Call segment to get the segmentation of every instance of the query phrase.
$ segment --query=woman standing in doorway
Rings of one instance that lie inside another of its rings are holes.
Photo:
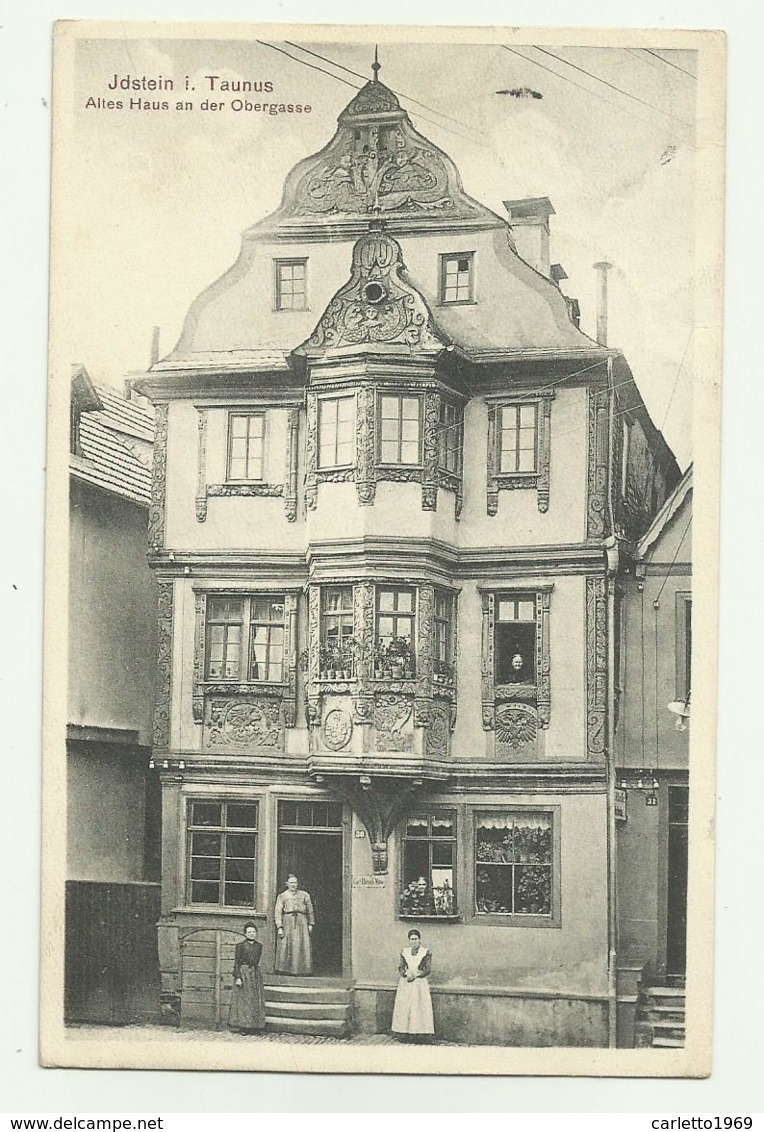
[[[262,976],[259,965],[263,947],[257,939],[257,926],[251,921],[244,926],[245,939],[236,945],[235,952],[233,993],[229,1013],[228,1024],[230,1028],[245,1033],[265,1030],[265,1008]]]
[[[310,894],[300,889],[296,874],[289,874],[285,891],[279,894],[276,901],[274,917],[278,935],[275,968],[276,972],[294,975],[310,974],[312,970],[312,958],[311,935],[316,922]]]
[[[403,1040],[426,1039],[435,1033],[429,981],[432,959],[431,952],[421,945],[421,936],[419,930],[413,929],[408,932],[409,946],[401,952],[398,971],[400,977],[395,1000],[392,1023],[392,1033]]]

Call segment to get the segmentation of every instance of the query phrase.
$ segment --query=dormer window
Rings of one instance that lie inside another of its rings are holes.
[[[307,310],[307,259],[285,259],[274,261],[275,275],[274,279],[275,295],[275,307],[277,311],[298,310]]]
[[[470,252],[445,254],[441,256],[440,282],[440,302],[444,304],[463,303],[470,303],[474,301],[474,253]]]

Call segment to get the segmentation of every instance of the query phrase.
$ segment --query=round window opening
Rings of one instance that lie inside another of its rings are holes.
[[[379,303],[385,296],[385,289],[380,283],[372,281],[366,284],[363,289],[364,298],[371,303]]]

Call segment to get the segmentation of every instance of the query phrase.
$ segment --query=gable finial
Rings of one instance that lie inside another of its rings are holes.
[[[378,60],[378,47],[379,46],[375,45],[375,50],[374,61],[372,65],[373,77],[373,81],[378,81],[378,73],[381,68],[381,65]]]

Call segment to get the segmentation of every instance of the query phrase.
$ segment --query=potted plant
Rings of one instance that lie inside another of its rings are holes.
[[[401,679],[410,674],[411,666],[411,646],[408,639],[400,637],[394,637],[390,643],[389,647],[391,676],[395,679]]]
[[[319,664],[320,674],[322,679],[334,679],[336,675],[337,661],[337,648],[333,643],[323,642],[319,648]]]
[[[434,659],[433,670],[434,679],[440,683],[451,683],[453,679],[453,666],[448,662],[441,659]]]
[[[359,643],[352,637],[348,637],[343,640],[339,649],[340,653],[341,667],[342,678],[347,680],[352,678],[354,670],[356,659],[359,649]]]
[[[374,647],[374,671],[376,679],[381,679],[386,673],[389,674],[389,651],[386,645],[379,640]]]

